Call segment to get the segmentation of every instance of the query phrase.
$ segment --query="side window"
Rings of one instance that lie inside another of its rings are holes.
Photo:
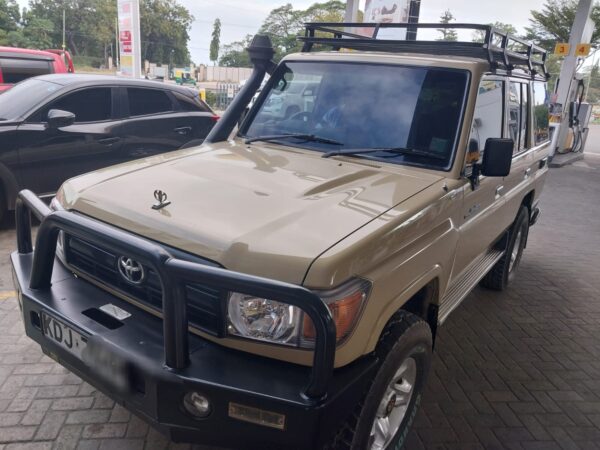
[[[519,150],[530,148],[529,137],[530,110],[529,105],[530,104],[529,85],[524,83],[521,86],[521,122],[519,142]]]
[[[140,116],[168,112],[173,110],[173,106],[170,98],[165,91],[157,89],[133,88],[128,88],[127,91],[128,95],[130,116]]]
[[[504,82],[495,80],[483,80],[480,85],[476,102],[473,121],[468,150],[468,163],[473,163],[478,161],[482,157],[486,142],[488,138],[502,138],[504,102]]]
[[[509,90],[509,112],[508,121],[510,138],[514,140],[514,153],[518,153],[528,147],[528,137],[529,107],[529,98],[528,85],[524,83],[511,82]]]
[[[534,127],[534,138],[536,146],[550,139],[549,128],[549,109],[547,92],[545,83],[537,81],[533,83],[533,85]]]
[[[38,121],[46,121],[48,111],[52,109],[57,109],[67,111],[76,115],[75,123],[96,122],[110,120],[112,116],[112,103],[111,88],[106,88],[100,88],[84,89],[66,95],[49,104],[38,114],[34,116]]]
[[[0,66],[3,76],[3,82],[8,83],[15,84],[28,78],[40,75],[48,74],[53,72],[52,65],[50,61],[26,59],[0,58]]]
[[[172,92],[176,99],[182,110],[188,112],[211,112],[207,105],[203,103],[200,99],[185,95],[181,93],[177,92]]]

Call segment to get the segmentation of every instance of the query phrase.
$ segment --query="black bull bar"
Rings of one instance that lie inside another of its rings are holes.
[[[16,205],[16,224],[18,251],[21,255],[34,253],[29,288],[37,290],[50,289],[58,236],[60,231],[108,249],[118,254],[124,254],[155,270],[161,280],[162,290],[164,348],[165,366],[177,370],[186,368],[189,364],[188,327],[185,282],[202,283],[210,287],[278,301],[298,307],[310,317],[316,330],[316,336],[312,368],[310,378],[303,394],[309,398],[317,399],[325,396],[333,371],[336,340],[336,329],[330,310],[319,296],[304,287],[191,262],[172,257],[166,249],[156,243],[75,212],[65,211],[53,211],[31,191],[25,189],[19,193]],[[31,213],[40,221],[35,248],[32,246]]]

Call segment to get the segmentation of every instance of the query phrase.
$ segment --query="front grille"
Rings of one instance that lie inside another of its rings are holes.
[[[148,267],[144,266],[146,276],[144,280],[139,286],[128,282],[121,274],[117,265],[120,256],[80,239],[66,235],[64,243],[66,262],[74,270],[88,276],[127,297],[147,306],[160,313],[162,309],[162,289],[159,276],[155,271]],[[221,335],[223,330],[223,323],[221,303],[222,295],[220,291],[198,284],[190,284],[185,287],[188,319],[191,326],[214,335]]]

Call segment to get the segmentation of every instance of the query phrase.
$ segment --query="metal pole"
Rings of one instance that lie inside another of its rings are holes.
[[[133,78],[141,78],[141,66],[142,62],[141,55],[141,43],[140,20],[140,4],[139,0],[132,0],[132,28],[133,40],[132,45],[133,49]]]
[[[63,52],[66,48],[66,10],[63,3],[63,25],[62,42],[62,46]]]
[[[569,55],[566,56],[562,64],[557,89],[557,103],[562,104],[562,119],[559,127],[556,131],[557,135],[556,143],[550,150],[550,157],[553,157],[557,148],[563,149],[565,145],[569,130],[568,121],[568,112],[569,104],[573,99],[573,95],[572,83],[576,75],[578,58],[575,54],[577,44],[588,42],[591,36],[585,36],[589,28],[586,29],[591,12],[593,3],[593,0],[579,0],[578,6],[574,21],[571,30],[569,42],[570,48]]]
[[[115,20],[115,37],[116,41],[115,46],[115,66],[118,71],[119,69],[120,48],[119,41],[119,29],[118,16]]]
[[[348,23],[349,22],[357,22],[358,14],[359,0],[347,0],[345,16],[344,20]]]

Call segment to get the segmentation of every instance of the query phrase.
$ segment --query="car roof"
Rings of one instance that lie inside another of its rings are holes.
[[[34,78],[67,87],[76,87],[100,85],[107,85],[105,84],[124,86],[131,86],[151,88],[166,89],[182,93],[186,95],[196,95],[195,91],[191,88],[160,82],[143,79],[137,79],[110,75],[94,74],[78,74],[58,73],[38,76]]]
[[[53,53],[45,51],[32,49],[10,47],[6,47],[0,46],[0,57],[31,59],[55,60],[57,55]]]
[[[288,55],[284,58],[284,61],[304,60],[307,61],[330,61],[385,64],[414,65],[426,66],[444,68],[452,68],[469,70],[485,68],[486,63],[479,59],[468,57],[462,57],[450,55],[440,55],[405,53],[394,53],[370,51],[357,51],[349,52],[327,51],[319,51],[321,52],[303,53],[296,53]]]

